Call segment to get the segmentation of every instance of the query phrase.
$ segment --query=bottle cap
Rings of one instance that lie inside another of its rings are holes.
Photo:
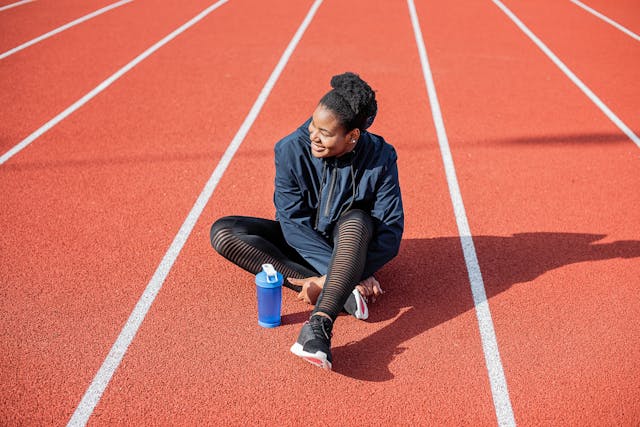
[[[276,271],[274,267],[270,264],[262,264],[262,270],[256,276],[256,284],[261,287],[266,288],[273,288],[281,286],[284,280],[282,274]]]
[[[265,273],[266,277],[266,281],[269,283],[276,283],[278,280],[278,274],[274,267],[270,264],[263,264],[262,266],[263,270]]]

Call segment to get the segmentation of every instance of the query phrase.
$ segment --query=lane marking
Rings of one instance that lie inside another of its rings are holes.
[[[631,31],[618,23],[599,12],[581,2],[577,0],[569,0],[583,9],[606,22],[631,37],[640,42],[640,36]]]
[[[323,0],[316,0],[286,48],[252,107],[203,189],[160,263],[103,363],[83,397],[70,420],[67,426],[84,426],[91,415],[134,338],[152,304],[164,283],[172,267],[229,164],[255,121],[280,75]]]
[[[134,0],[122,0],[102,8],[57,28],[40,36],[22,44],[1,54],[0,55],[0,60],[20,51],[39,42],[51,37],[72,27],[102,14],[108,11],[130,2]]]
[[[607,116],[610,120],[640,148],[640,138],[611,110],[597,96],[538,38],[526,25],[499,0],[492,0],[516,25],[522,31],[533,41],[576,86]]]
[[[2,11],[13,8],[19,6],[35,1],[36,0],[24,0],[22,1],[18,1],[18,2],[7,5],[0,7],[0,11]]]
[[[113,83],[149,56],[173,39],[201,20],[217,8],[230,0],[220,0],[212,5],[153,45],[105,80],[73,104],[35,131],[0,157],[0,165],[3,164],[38,138],[81,107],[107,88]]]
[[[448,185],[469,278],[481,339],[498,425],[503,426],[515,426],[515,421],[497,341],[481,272],[479,265],[458,182],[441,111],[422,33],[413,0],[407,0],[416,42],[418,49],[432,113],[445,170]]]

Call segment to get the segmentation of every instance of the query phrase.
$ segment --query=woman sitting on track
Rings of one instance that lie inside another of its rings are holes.
[[[252,274],[258,274],[263,263],[270,263],[287,278],[284,285],[299,292],[298,298],[315,305],[309,320],[303,325],[296,343],[290,348],[293,353],[318,366],[331,370],[332,361],[330,347],[333,323],[342,309],[362,320],[368,317],[367,298],[378,298],[383,292],[373,274],[397,254],[403,230],[404,217],[394,148],[381,137],[367,132],[377,113],[377,104],[373,90],[357,74],[345,73],[331,78],[332,89],[320,101],[311,118],[294,132],[275,145],[276,172],[274,201],[276,209],[276,221],[238,216],[224,217],[215,222],[211,229],[211,244],[218,253]]]

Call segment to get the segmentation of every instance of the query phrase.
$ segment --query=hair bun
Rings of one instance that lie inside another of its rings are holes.
[[[353,120],[355,126],[363,130],[367,128],[372,124],[377,112],[377,103],[375,97],[375,93],[369,85],[356,74],[352,72],[345,72],[345,73],[333,76],[330,83],[332,88],[348,103],[352,110],[354,115]]]
[[[370,90],[369,85],[360,78],[357,74],[350,72],[345,72],[345,73],[338,75],[333,76],[331,80],[331,86],[336,89],[351,89],[355,88],[362,89],[368,88]]]

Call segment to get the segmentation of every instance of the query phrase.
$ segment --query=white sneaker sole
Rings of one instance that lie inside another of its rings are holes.
[[[297,342],[292,345],[290,351],[295,355],[316,366],[326,370],[332,370],[332,364],[327,360],[327,356],[325,353],[318,351],[315,353],[310,353],[303,350],[303,346]]]

